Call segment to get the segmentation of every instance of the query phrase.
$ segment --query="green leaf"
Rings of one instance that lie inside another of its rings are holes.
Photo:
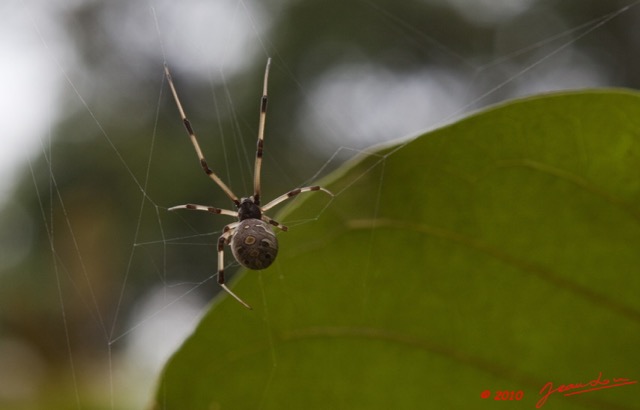
[[[231,288],[255,308],[250,312],[222,293],[189,339],[167,364],[155,400],[159,409],[276,409],[507,408],[495,402],[496,391],[523,391],[518,408],[534,408],[544,384],[588,383],[594,379],[640,378],[640,94],[628,91],[610,90],[546,95],[508,103],[397,145],[380,148],[349,163],[321,183],[337,195],[331,200],[321,193],[304,194],[275,219],[291,225],[289,232],[279,234],[280,254],[272,267],[264,271],[248,272]],[[639,383],[568,396],[554,392],[544,406],[550,409],[631,408],[638,402]],[[492,392],[487,400],[480,397],[484,390]]]

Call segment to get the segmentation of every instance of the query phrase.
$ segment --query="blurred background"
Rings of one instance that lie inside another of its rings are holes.
[[[410,137],[490,104],[545,91],[594,87],[640,87],[640,7],[637,1],[561,0],[353,0],[204,0],[168,1],[4,0],[0,6],[0,104],[1,166],[0,197],[0,407],[4,409],[61,408],[141,408],[148,402],[163,363],[191,330],[219,289],[212,277],[216,267],[215,242],[228,218],[193,212],[167,212],[168,207],[189,202],[232,208],[232,204],[200,169],[163,76],[163,62],[171,67],[176,86],[211,167],[242,197],[250,192],[262,77],[267,56],[272,56],[263,181],[265,199],[324,176],[349,158],[374,144]],[[230,273],[238,267],[227,254]]]

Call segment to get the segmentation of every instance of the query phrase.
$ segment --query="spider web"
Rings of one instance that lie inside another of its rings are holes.
[[[99,60],[104,66],[91,73],[104,74],[106,81],[96,82],[75,68],[81,58],[60,48],[58,43],[67,41],[49,17],[64,15],[78,5],[63,1],[47,9],[37,3],[17,1],[5,6],[20,24],[10,29],[36,38],[33,53],[47,64],[39,75],[57,79],[64,113],[52,99],[43,107],[45,128],[38,132],[37,158],[30,153],[16,195],[5,204],[3,252],[0,274],[17,296],[7,295],[3,329],[0,341],[0,359],[13,373],[0,372],[0,401],[15,405],[48,400],[49,374],[62,374],[58,401],[74,408],[91,408],[101,404],[114,409],[144,406],[150,399],[161,366],[195,326],[219,287],[215,283],[215,243],[228,219],[199,213],[168,213],[167,207],[189,202],[229,208],[221,191],[199,172],[195,155],[182,127],[162,72],[163,61],[171,65],[181,98],[212,167],[241,197],[250,191],[262,74],[267,55],[273,57],[263,179],[267,200],[291,188],[307,185],[333,170],[355,154],[367,154],[367,147],[447,123],[475,109],[516,96],[563,88],[621,85],[602,54],[590,54],[586,51],[614,34],[606,29],[615,22],[638,15],[638,2],[624,2],[570,22],[555,18],[538,31],[518,29],[532,2],[512,2],[495,13],[478,10],[471,2],[455,1],[449,7],[463,19],[479,18],[485,25],[502,25],[491,53],[480,54],[439,26],[428,32],[402,10],[376,1],[359,1],[357,9],[377,22],[385,38],[397,43],[394,55],[367,56],[365,45],[343,55],[333,55],[325,44],[309,50],[306,59],[299,59],[269,34],[275,12],[240,0],[211,4],[195,1],[179,8],[160,0],[117,8],[100,5],[89,6],[70,20],[78,34],[86,23],[100,23],[93,38],[73,40],[91,42],[93,55],[84,56],[84,64]],[[403,50],[429,55],[429,65],[404,71],[392,62],[404,59]],[[101,33],[123,49],[110,50],[111,59],[100,61]],[[321,220],[323,211],[313,212],[306,219],[282,222],[292,227]],[[154,91],[137,100],[126,89],[140,83]],[[135,71],[137,60],[154,66],[141,77]],[[367,205],[375,216],[381,188]],[[227,251],[226,266],[231,273],[238,266]],[[393,152],[381,158],[380,189],[384,179],[384,162]],[[25,307],[23,300],[38,302],[43,306]],[[120,22],[118,34],[108,20]],[[246,103],[254,106],[253,114],[243,108]],[[300,151],[290,150],[293,145],[304,145]],[[120,79],[121,72],[134,73]]]

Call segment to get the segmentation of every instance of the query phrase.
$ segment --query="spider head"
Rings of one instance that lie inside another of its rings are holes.
[[[239,206],[238,207],[238,215],[239,221],[243,221],[247,219],[256,219],[260,220],[262,217],[262,212],[259,206],[254,202],[253,197],[249,197],[247,198],[242,198]]]

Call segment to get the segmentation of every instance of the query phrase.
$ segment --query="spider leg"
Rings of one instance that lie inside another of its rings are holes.
[[[239,222],[235,222],[225,226],[223,234],[219,237],[218,242],[218,284],[230,295],[240,303],[249,309],[253,308],[245,302],[228,288],[225,284],[224,275],[224,246],[229,243],[230,238],[235,232],[236,227],[239,225]]]
[[[310,186],[308,187],[296,188],[278,197],[271,201],[261,208],[262,212],[265,212],[284,201],[290,198],[298,195],[305,192],[322,191],[333,197],[332,193],[326,189],[319,186]]]
[[[210,213],[226,215],[236,217],[238,216],[238,212],[234,211],[207,206],[194,204],[187,204],[183,205],[173,206],[167,210],[172,211],[179,209],[183,209],[203,211],[210,212]]]
[[[238,198],[230,189],[209,167],[197,140],[196,135],[186,115],[179,98],[167,64],[165,64],[164,67],[165,74],[182,120],[193,146],[200,161],[200,164],[203,170],[225,193],[237,206],[241,203]]]
[[[260,205],[261,183],[260,178],[263,152],[264,136],[268,98],[267,93],[267,89],[269,70],[271,62],[271,58],[268,58],[264,74],[263,93],[260,102],[260,109],[259,126],[256,156],[254,168],[254,196],[253,194],[254,204]]]
[[[269,217],[263,214],[261,218],[264,221],[274,226],[275,226],[283,231],[288,231],[288,227],[284,225],[283,225]]]

